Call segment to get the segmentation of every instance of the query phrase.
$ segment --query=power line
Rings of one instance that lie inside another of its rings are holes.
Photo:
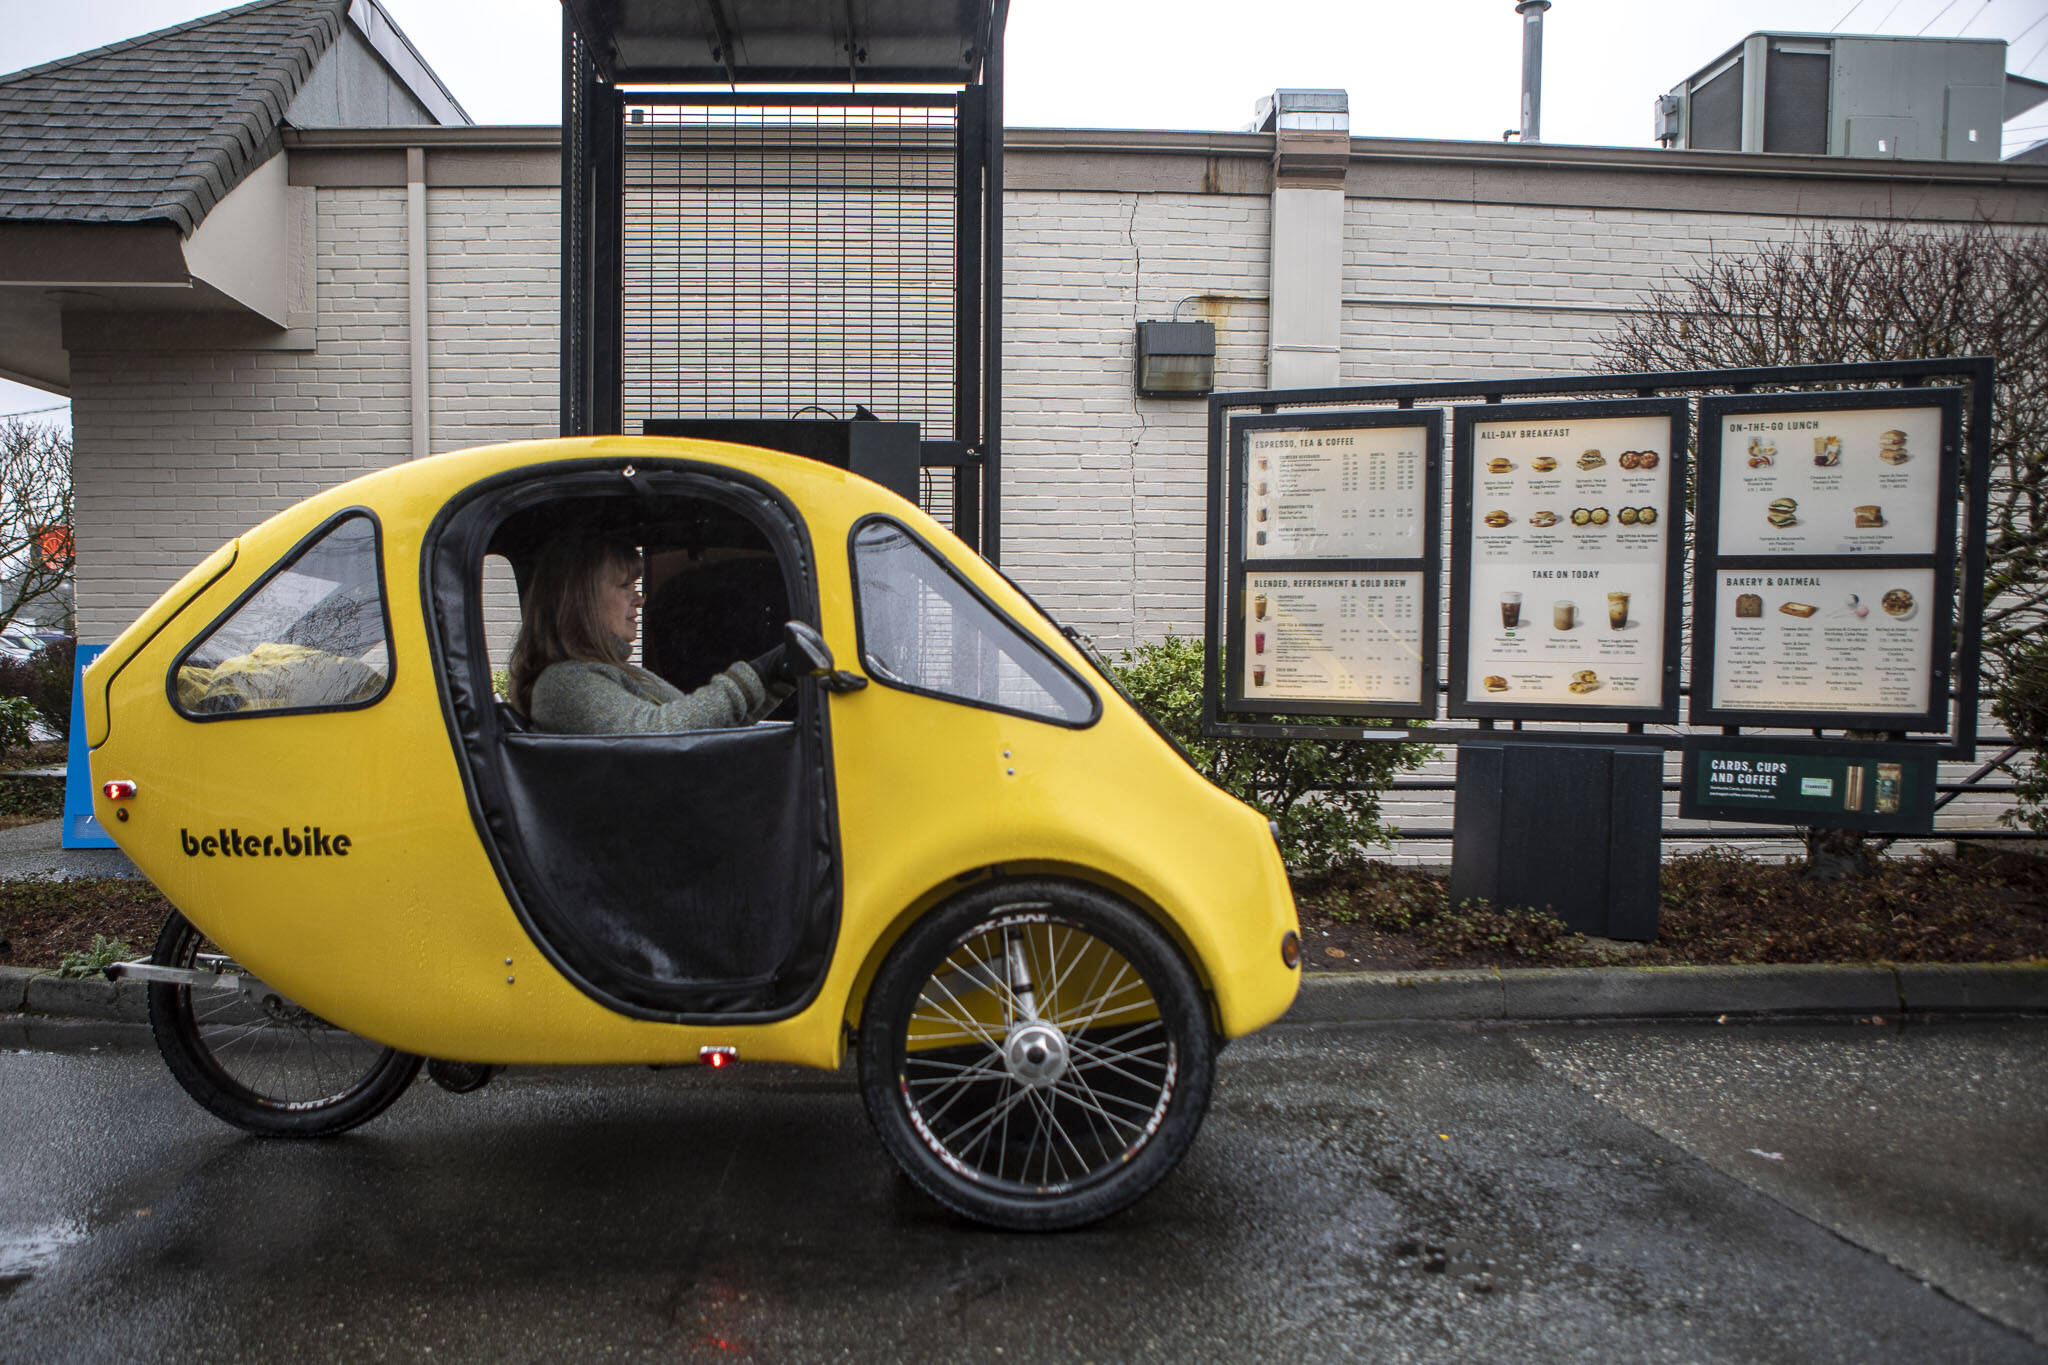
[[[2009,47],[2022,39],[2035,28],[2041,25],[2044,21],[2048,21],[2048,13],[2045,13],[2008,41]]]
[[[1962,37],[1968,30],[1988,9],[1993,0],[1983,0],[1983,4],[1966,20],[1955,36]]]
[[[71,406],[67,403],[63,403],[46,407],[15,412],[0,415],[0,421],[8,418],[37,415],[64,410]]]
[[[1956,4],[1958,0],[1948,0],[1934,15],[1914,36],[1924,36],[1928,30]]]
[[[1855,0],[1848,10],[1831,27],[1829,31],[1833,32],[1839,30],[1856,11],[1861,8],[1865,0]]]

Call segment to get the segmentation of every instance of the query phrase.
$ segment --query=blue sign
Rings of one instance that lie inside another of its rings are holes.
[[[84,670],[107,646],[80,644],[77,648],[74,675],[74,686],[69,732],[64,811],[61,830],[62,846],[67,849],[113,848],[117,845],[106,833],[93,812],[93,788],[83,714]]]

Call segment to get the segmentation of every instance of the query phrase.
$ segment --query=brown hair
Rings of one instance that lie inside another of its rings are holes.
[[[532,684],[548,666],[570,659],[626,665],[633,642],[617,640],[600,620],[599,592],[607,574],[640,571],[640,549],[622,536],[576,533],[555,540],[541,551],[525,594],[523,617],[510,660],[509,702],[521,715],[530,715]]]

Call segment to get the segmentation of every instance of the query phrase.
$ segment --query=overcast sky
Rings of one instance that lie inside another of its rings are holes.
[[[1281,86],[1341,87],[1349,92],[1353,135],[1493,140],[1518,122],[1522,22],[1508,0],[1012,0],[1008,37],[1007,121],[1012,125],[1233,130],[1246,126],[1257,98]],[[2008,41],[2007,71],[2048,81],[2048,0],[1557,0],[1546,17],[1542,126],[1546,142],[1650,146],[1651,101],[1756,30],[2003,38]],[[559,117],[560,10],[557,0],[381,0],[472,117],[482,123],[554,123]],[[222,8],[218,0],[0,0],[0,74],[188,20]],[[2007,125],[2007,154],[2048,136],[2048,105]],[[0,381],[0,414],[50,405],[51,396]]]

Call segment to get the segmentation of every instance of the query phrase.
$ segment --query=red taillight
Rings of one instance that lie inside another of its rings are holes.
[[[720,1069],[737,1060],[737,1049],[731,1046],[721,1045],[708,1045],[700,1048],[699,1062],[714,1069]]]
[[[137,790],[136,782],[125,780],[107,781],[103,786],[103,793],[109,801],[121,801],[133,798]]]

